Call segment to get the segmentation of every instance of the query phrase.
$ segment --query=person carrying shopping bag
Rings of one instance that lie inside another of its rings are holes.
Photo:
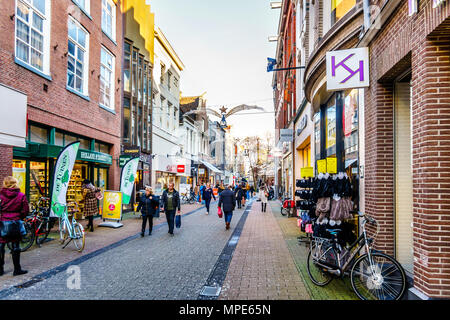
[[[235,208],[236,203],[236,199],[235,195],[231,189],[231,185],[228,185],[226,189],[220,194],[219,199],[218,207],[222,210],[225,217],[226,230],[229,230],[233,212]]]
[[[208,215],[210,210],[210,206],[211,198],[215,198],[213,199],[216,200],[215,196],[211,187],[210,183],[207,183],[206,187],[203,191],[202,197],[205,201],[205,205],[207,210],[206,214]]]
[[[153,234],[152,233],[153,222],[153,218],[159,206],[159,202],[155,196],[154,196],[152,188],[147,186],[145,189],[145,194],[142,195],[140,201],[137,211],[141,210],[143,222],[142,223],[141,233],[141,237],[144,237],[146,227],[147,219],[149,224],[149,235]]]
[[[18,180],[11,176],[7,176],[3,182],[3,187],[0,192],[0,274],[1,277],[4,273],[5,251],[5,245],[8,243],[12,243],[12,259],[14,267],[13,276],[26,274],[29,271],[21,269],[20,260],[21,249],[19,244],[22,238],[23,226],[20,226],[21,222],[29,213],[29,205],[25,195],[21,193],[18,184]],[[12,228],[14,224],[19,228]]]
[[[163,192],[162,199],[164,210],[166,217],[169,229],[168,234],[174,235],[173,230],[174,232],[175,216],[178,209],[178,215],[182,214],[181,213],[180,200],[179,194],[174,188],[174,184],[172,181],[169,185],[168,189]]]
[[[262,212],[266,212],[267,205],[268,199],[267,201],[268,193],[264,185],[263,184],[260,188],[259,193],[259,197],[261,201],[262,208]]]

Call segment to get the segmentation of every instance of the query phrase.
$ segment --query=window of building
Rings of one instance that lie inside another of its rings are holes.
[[[335,23],[339,20],[347,13],[356,5],[356,0],[331,0],[331,21],[333,25]]]
[[[64,134],[60,132],[56,131],[55,134],[55,139],[54,144],[58,146],[64,146]]]
[[[48,142],[48,130],[45,128],[38,127],[38,126],[31,125],[29,126],[28,139],[29,141],[38,143],[47,144]]]
[[[131,92],[131,78],[130,80],[131,72],[131,45],[125,41],[124,46],[124,65],[123,69],[124,75],[124,91],[129,92]]]
[[[124,114],[123,117],[123,142],[128,144],[131,140],[131,116],[130,103],[130,99],[128,98],[124,98],[123,109]]]
[[[138,81],[138,73],[137,75],[138,67],[138,49],[134,47],[133,48],[133,52],[132,57],[133,55],[132,70],[132,95],[135,96],[136,96]]]
[[[326,114],[326,142],[327,156],[329,156],[336,153],[335,151],[336,139],[336,99],[334,95],[330,100],[327,105]]]
[[[77,137],[71,135],[65,134],[64,137],[65,146],[66,146],[74,142],[78,141]]]
[[[115,35],[116,15],[116,8],[115,3],[111,0],[102,0],[102,31],[107,35],[113,40],[115,40]]]
[[[142,102],[143,96],[143,57],[141,56],[139,56],[138,63],[139,61],[138,68],[138,101],[141,102]]]
[[[90,150],[90,140],[82,138],[79,138],[78,141],[80,141],[80,149],[89,150]]]
[[[174,87],[177,88],[178,88],[178,78],[174,77]]]
[[[50,34],[49,30],[50,22],[50,4],[48,0],[16,0],[15,46],[15,55],[18,60],[45,74],[49,74],[49,40]]]
[[[169,70],[168,73],[168,88],[170,92],[171,89],[171,80],[172,74]]]
[[[345,92],[344,100],[343,117],[344,121],[343,122],[344,126],[343,130],[344,134],[344,140],[345,158],[346,162],[353,159],[357,159],[358,143],[358,113],[359,97],[359,93],[358,89],[353,89]]]
[[[101,55],[100,78],[100,103],[104,106],[110,109],[114,110],[114,71],[115,59],[113,55],[103,47],[101,49]]]
[[[74,0],[75,3],[82,9],[87,13],[89,14],[90,12],[90,0]]]
[[[142,107],[139,107],[138,110],[138,115],[137,113],[138,119],[137,137],[137,146],[141,146],[142,132],[143,118]]]
[[[69,30],[68,51],[67,86],[72,89],[84,95],[87,95],[88,87],[88,79],[87,75],[88,71],[88,58],[89,54],[88,50],[89,46],[89,36],[87,31],[77,22],[73,18],[69,17],[68,26]]]
[[[164,79],[165,67],[164,63],[161,63],[161,71],[160,84],[164,84]]]
[[[319,112],[314,115],[314,141],[315,153],[315,157],[316,159],[320,159],[320,149],[321,144],[320,137],[320,112]]]

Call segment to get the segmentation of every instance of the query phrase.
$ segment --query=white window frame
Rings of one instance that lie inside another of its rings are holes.
[[[89,75],[88,77],[89,69],[89,39],[90,33],[75,19],[69,15],[68,24],[68,29],[71,20],[76,26],[78,29],[86,33],[86,44],[84,48],[79,44],[77,40],[71,38],[69,34],[69,28],[68,31],[68,41],[74,42],[76,49],[79,48],[84,52],[83,71],[82,86],[82,90],[81,92],[76,89],[76,86],[73,88],[69,86],[68,81],[68,61],[67,64],[67,79],[66,84],[68,88],[85,96],[89,96],[88,91],[88,85]],[[68,51],[68,60],[71,55]],[[75,78],[74,83],[75,85]],[[76,74],[76,72],[73,73]]]
[[[45,4],[45,14],[42,13],[34,7],[31,0],[16,0],[15,7],[15,23],[14,38],[15,58],[26,65],[40,73],[50,76],[50,26],[51,8],[51,4],[50,0],[44,0]],[[36,67],[31,64],[31,48],[37,51],[39,51],[31,46],[31,36],[32,30],[42,35],[43,39],[42,50],[42,70]],[[23,23],[27,25],[29,29],[29,42],[27,43],[17,37],[17,30],[18,20]],[[20,41],[28,46],[28,61],[21,60],[17,53],[17,41]],[[20,3],[27,7],[29,11],[29,22],[18,16],[17,11],[18,3]],[[34,13],[43,19],[43,28],[42,32],[36,28],[32,26],[32,21],[33,13]]]
[[[77,5],[79,7],[86,13],[90,15],[90,0],[73,0]],[[84,1],[85,5],[83,7],[82,4],[80,2],[80,1]]]
[[[100,103],[102,106],[106,108],[111,110],[115,110],[114,100],[115,92],[115,56],[107,49],[103,46],[102,45],[100,55],[104,52],[111,57],[112,62],[112,66],[110,67],[106,66],[103,64],[101,56],[100,56],[100,91],[101,99],[99,100],[103,101],[102,95],[104,94],[101,89],[101,82],[103,77],[101,71],[102,67],[106,69],[110,72],[110,78],[111,76],[110,83],[110,97],[109,102],[110,106],[107,106],[102,103]]]
[[[102,12],[101,25],[102,31],[114,41],[116,41],[116,18],[117,14],[116,13],[117,9],[116,8],[116,4],[111,0],[101,0],[102,2]],[[104,14],[106,10],[105,5],[105,4],[109,4],[111,7],[111,33],[109,33],[109,30],[105,29],[104,22]]]

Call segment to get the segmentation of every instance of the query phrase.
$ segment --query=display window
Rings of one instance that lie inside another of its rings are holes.
[[[330,100],[327,105],[326,114],[326,149],[333,148],[336,144],[336,100],[334,96]]]
[[[40,197],[48,195],[49,186],[48,161],[42,162],[34,161],[30,161],[29,190],[29,203],[37,203]]]
[[[13,177],[17,179],[19,184],[20,191],[25,194],[26,192],[26,161],[24,160],[13,160],[13,166],[12,170],[13,174]]]
[[[69,183],[66,200],[67,200],[68,208],[73,209],[76,207],[72,202],[76,202],[78,205],[81,212],[83,212],[84,206],[83,202],[82,184],[85,179],[89,179],[89,168],[87,164],[82,164],[76,163],[74,166],[71,177]]]

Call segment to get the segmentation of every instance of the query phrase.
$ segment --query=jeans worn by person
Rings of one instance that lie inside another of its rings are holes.
[[[167,210],[166,213],[166,217],[169,228],[169,229],[168,233],[173,234],[174,229],[175,221],[176,210]]]
[[[226,225],[227,223],[229,224],[231,223],[231,219],[232,219],[233,212],[232,211],[230,212],[224,212],[225,221]]]

